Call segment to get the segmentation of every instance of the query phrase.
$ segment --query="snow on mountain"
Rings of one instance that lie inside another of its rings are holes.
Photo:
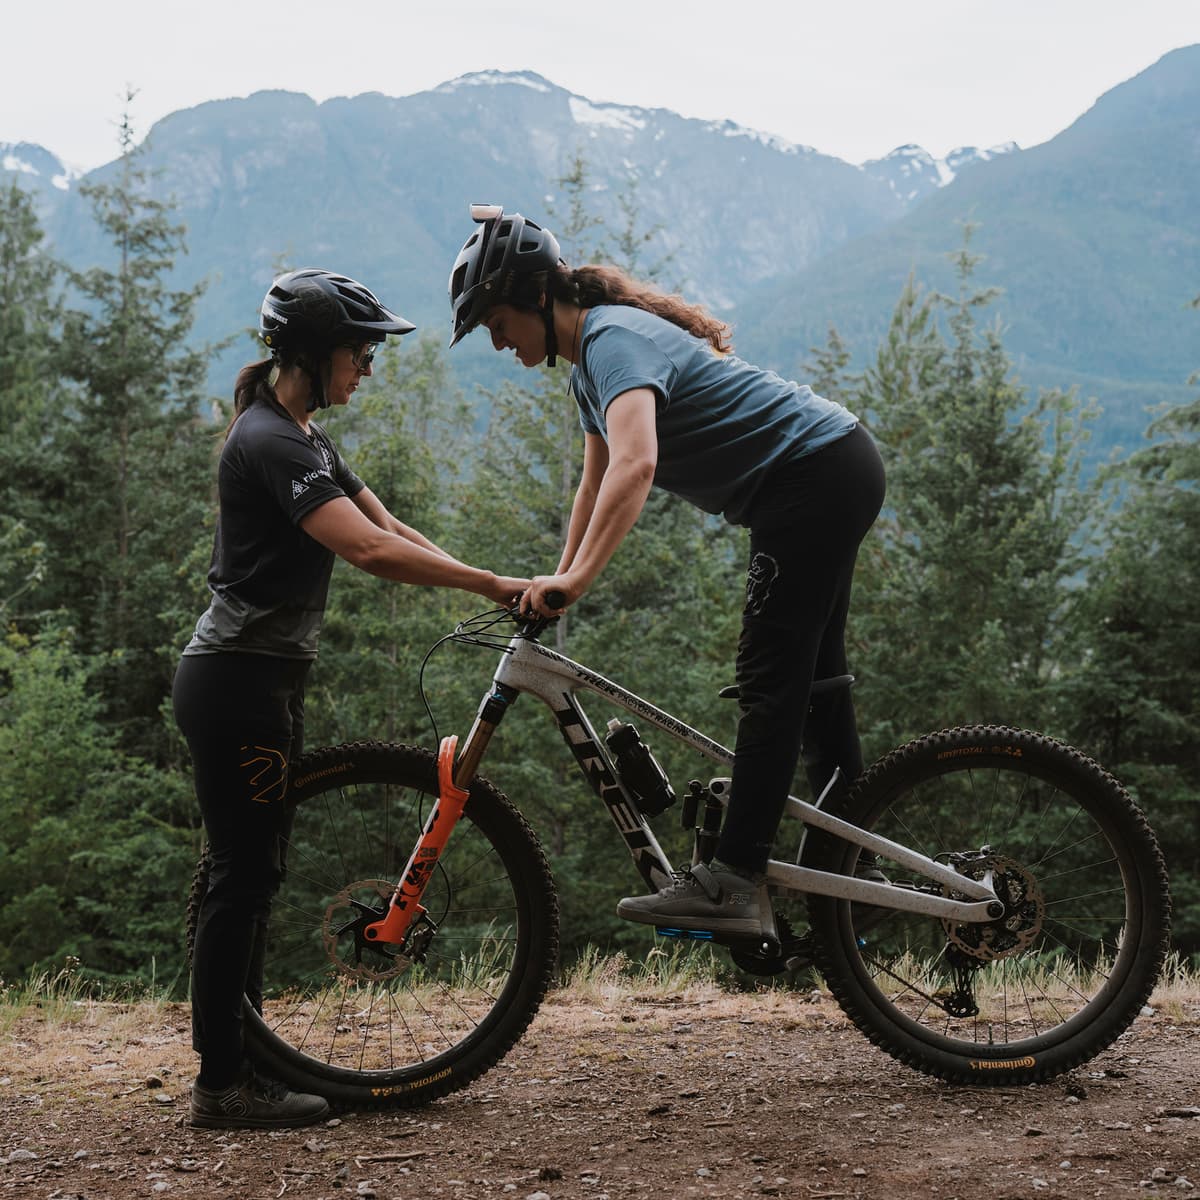
[[[572,117],[578,125],[596,125],[614,129],[631,131],[644,129],[647,123],[646,116],[642,110],[613,104],[596,103],[572,94],[568,101]]]
[[[74,180],[80,176],[81,171],[69,167],[49,151],[38,145],[24,142],[16,143],[0,142],[0,170],[38,178],[39,182],[63,191],[69,190]]]
[[[936,159],[919,145],[908,144],[898,147],[883,158],[867,161],[859,168],[866,173],[887,183],[895,195],[907,205],[919,200],[929,193],[950,183],[966,168],[999,156],[1019,151],[1018,145],[1011,141],[986,149],[966,146],[953,149],[943,159]]]
[[[817,153],[812,147],[802,144],[792,143],[778,136],[739,125],[729,120],[708,123],[706,127],[710,130],[721,134],[726,137],[743,137],[748,138],[780,153],[792,155]]]
[[[523,86],[538,92],[546,93],[556,90],[555,86],[536,73],[532,72],[481,71],[468,73],[443,83],[432,89],[435,93],[450,93],[466,87],[485,86],[493,86],[500,84]]]

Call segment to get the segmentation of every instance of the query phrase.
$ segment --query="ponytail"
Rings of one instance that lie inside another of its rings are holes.
[[[716,353],[727,354],[732,348],[731,329],[702,306],[688,303],[679,295],[665,293],[650,285],[635,280],[617,267],[602,265],[588,265],[573,269],[558,265],[544,275],[545,289],[553,299],[561,299],[584,308],[615,304],[635,307],[659,316],[698,338],[708,341]]]
[[[227,437],[238,418],[254,403],[259,400],[276,400],[272,377],[273,370],[277,364],[273,357],[244,366],[239,372],[234,385],[234,413],[225,432]]]

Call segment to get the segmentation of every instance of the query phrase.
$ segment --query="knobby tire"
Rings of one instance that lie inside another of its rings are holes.
[[[469,801],[421,901],[428,915],[403,948],[368,946],[351,928],[370,908],[381,914],[437,796],[435,756],[419,748],[377,743],[358,743],[313,751],[292,766],[289,798],[296,812],[286,852],[286,874],[273,906],[265,963],[262,1014],[245,1000],[245,1052],[262,1070],[296,1090],[320,1094],[339,1110],[418,1106],[467,1085],[505,1056],[531,1022],[553,977],[558,949],[558,901],[547,860],[527,822],[507,798],[483,777],[472,781]],[[207,888],[208,860],[201,858],[188,906],[188,943],[190,951],[200,904]]]
[[[1007,1086],[1048,1080],[1091,1059],[1128,1029],[1150,997],[1167,951],[1171,912],[1164,859],[1141,810],[1115,779],[1082,753],[1043,735],[996,726],[946,729],[915,740],[885,756],[863,776],[835,814],[941,861],[956,861],[978,877],[990,863],[1009,903],[1005,920],[966,925],[819,896],[807,898],[817,966],[845,1013],[872,1042],[912,1068],[959,1083]],[[805,864],[853,875],[861,851],[834,837],[813,833],[805,847]],[[894,885],[910,874],[880,855],[878,866]],[[913,886],[938,887],[909,878]]]

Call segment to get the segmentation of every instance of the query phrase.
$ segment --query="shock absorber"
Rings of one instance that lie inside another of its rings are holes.
[[[719,839],[724,807],[721,798],[727,791],[728,779],[713,779],[707,787],[698,780],[692,779],[689,783],[681,808],[681,826],[684,830],[695,829],[693,864],[711,861]]]

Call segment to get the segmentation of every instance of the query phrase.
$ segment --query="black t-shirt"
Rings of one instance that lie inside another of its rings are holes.
[[[335,555],[300,529],[300,520],[329,499],[357,494],[365,485],[349,468],[324,430],[312,421],[308,437],[281,406],[259,400],[237,419],[222,450],[218,474],[220,510],[208,582],[213,598],[184,654],[243,651],[307,658],[314,658]]]

